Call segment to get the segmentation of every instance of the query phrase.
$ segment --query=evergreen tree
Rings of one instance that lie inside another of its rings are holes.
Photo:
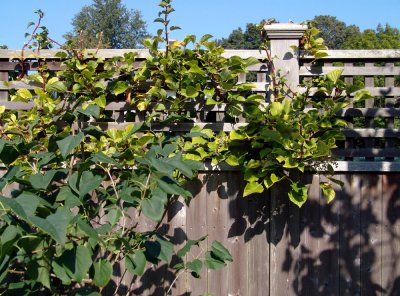
[[[393,49],[400,48],[400,30],[391,26],[387,24],[386,26],[378,25],[377,30],[369,29],[365,29],[362,33],[355,35],[350,36],[343,44],[343,48],[350,49]]]
[[[92,4],[88,6],[84,6],[80,12],[72,20],[73,31],[64,35],[64,38],[73,42],[81,42],[83,47],[88,48],[97,48],[99,41],[99,34],[102,33],[102,43],[101,47],[110,48],[135,48],[140,47],[141,41],[149,36],[146,29],[146,24],[142,19],[141,13],[136,10],[128,10],[126,6],[121,3],[121,0],[93,0]],[[82,31],[82,39],[79,38]]]

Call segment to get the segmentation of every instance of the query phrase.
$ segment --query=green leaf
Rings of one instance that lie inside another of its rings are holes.
[[[243,197],[245,197],[252,194],[257,193],[262,193],[264,190],[263,186],[259,183],[254,181],[252,182],[248,182],[245,187]]]
[[[70,278],[74,280],[79,283],[85,278],[92,264],[91,254],[88,248],[82,245],[78,245],[76,248],[69,250],[64,251],[60,257],[54,259],[53,263],[53,267],[58,264],[57,268],[59,275],[63,274],[60,269],[63,269],[66,275]],[[62,277],[65,278],[65,276]]]
[[[6,243],[11,241],[14,240],[19,233],[19,231],[17,227],[13,225],[8,225],[3,231],[0,238],[1,245],[3,245],[3,247]]]
[[[79,184],[79,196],[82,197],[84,196],[93,190],[99,188],[103,180],[103,177],[99,175],[94,175],[92,172],[88,171],[84,171],[81,176]]]
[[[332,71],[327,74],[326,75],[326,76],[329,80],[333,82],[334,85],[336,85],[338,81],[342,74],[343,70],[344,69],[336,69]]]
[[[96,104],[101,108],[105,108],[106,106],[106,96],[104,95],[102,95],[94,99],[95,104]]]
[[[120,166],[120,164],[114,159],[108,156],[101,152],[100,152],[93,154],[92,157],[91,156],[93,162],[98,163],[102,163],[111,164],[115,166]]]
[[[97,242],[103,242],[94,228],[83,220],[81,219],[80,218],[77,222],[78,227],[91,239]]]
[[[164,210],[164,202],[157,198],[150,198],[143,200],[141,203],[141,211],[142,209],[144,215],[149,218],[155,221],[159,221],[162,217]]]
[[[109,210],[108,209],[107,215],[109,223],[113,226],[119,221],[122,215],[121,210],[118,208],[113,208]]]
[[[66,86],[63,82],[60,81],[56,81],[52,83],[46,85],[46,92],[50,92],[54,91],[60,93],[64,93],[68,90]]]
[[[59,265],[57,259],[54,259],[51,264],[54,272],[57,277],[61,280],[64,285],[70,285],[71,283],[71,278],[67,273],[63,266]]]
[[[82,203],[78,197],[72,192],[71,188],[67,186],[63,186],[60,190],[58,194],[57,193],[56,201],[61,202],[61,201],[65,201],[65,207],[70,208],[83,205],[82,204]]]
[[[68,136],[65,138],[56,142],[64,159],[70,154],[72,150],[78,146],[82,141],[84,138],[84,134],[81,132],[76,135],[77,136],[72,135]]]
[[[105,260],[100,260],[94,264],[94,271],[95,271],[94,275],[94,279],[93,279],[95,284],[100,287],[104,287],[107,285],[111,278],[112,274],[112,267],[111,263]]]
[[[11,182],[16,175],[20,173],[20,165],[15,165],[17,166],[13,166],[9,167],[5,175],[3,175],[0,179],[0,190],[2,190],[5,186]],[[1,146],[1,141],[0,144]]]
[[[115,95],[118,95],[124,93],[129,87],[126,82],[122,81],[117,81],[117,82],[113,88],[113,91]]]
[[[128,271],[133,274],[139,276],[143,275],[146,265],[146,258],[143,252],[141,251],[136,251],[132,254],[128,254],[125,258],[125,265]]]
[[[200,277],[200,273],[203,265],[201,261],[199,259],[195,259],[195,260],[187,262],[186,265],[187,268],[193,272],[191,273],[195,278],[199,278]]]
[[[34,213],[39,203],[38,199],[26,200],[29,203],[24,203],[20,204],[17,199],[7,198],[3,196],[0,196],[0,203],[1,203],[7,208],[11,209],[16,215],[25,220],[27,220],[28,216],[28,214],[30,215]]]
[[[270,109],[270,114],[273,116],[279,116],[281,115],[283,110],[283,106],[282,103],[278,102],[273,102],[270,104],[269,111]]]
[[[54,177],[55,175],[58,171],[54,170],[51,170],[46,172],[42,175],[41,173],[38,173],[29,177],[29,180],[33,187],[33,188],[38,189],[47,189],[47,188]]]
[[[193,245],[197,245],[198,246],[200,242],[205,240],[207,237],[207,235],[206,235],[197,240],[188,240],[185,245],[185,246],[180,249],[177,253],[177,254],[178,257],[182,257],[186,255],[190,250]]]
[[[167,262],[168,264],[171,262],[173,251],[173,244],[170,242],[163,239],[159,237],[157,237],[156,241],[147,241],[145,242],[146,252],[146,257],[148,256],[155,259],[159,260],[163,260]]]
[[[225,266],[225,262],[221,261],[220,259],[216,258],[213,257],[211,252],[210,251],[206,252],[206,253],[204,262],[206,267],[209,269],[216,270],[221,268]]]
[[[87,116],[91,116],[97,119],[98,118],[100,117],[100,107],[97,105],[89,104],[91,105],[86,106],[86,108],[80,108],[82,107],[77,108],[77,112],[78,112]]]
[[[27,100],[32,98],[32,92],[31,94],[30,90],[26,89],[20,89],[17,91],[17,95],[21,97],[22,98]]]
[[[177,195],[188,198],[192,197],[192,195],[189,191],[174,183],[168,183],[160,179],[157,181],[159,188],[168,194]]]
[[[217,241],[213,241],[212,245],[211,246],[211,250],[213,257],[219,258],[222,261],[228,261],[232,262],[233,260],[233,259],[230,253],[221,243]]]
[[[50,268],[47,262],[48,261],[43,258],[38,259],[40,260],[33,260],[29,261],[27,268],[27,272],[28,277],[40,283],[45,287],[49,289],[51,289],[50,280]]]
[[[185,92],[186,96],[188,96],[190,98],[195,98],[199,96],[199,93],[196,88],[190,85],[186,87]]]
[[[299,207],[301,207],[306,201],[308,197],[308,192],[307,187],[303,184],[299,182],[292,182],[290,186],[291,188],[288,194],[290,200]]]
[[[62,245],[64,245],[66,241],[67,228],[69,224],[73,217],[69,209],[61,207],[57,209],[56,213],[50,215],[45,219],[35,216],[29,217],[29,221],[36,226],[49,235],[59,243]]]
[[[245,140],[247,138],[246,135],[243,134],[235,130],[232,130],[229,134],[230,141],[231,140]]]
[[[321,182],[320,184],[320,188],[321,188],[324,195],[325,196],[327,197],[329,203],[334,199],[336,194],[330,183],[325,182]]]

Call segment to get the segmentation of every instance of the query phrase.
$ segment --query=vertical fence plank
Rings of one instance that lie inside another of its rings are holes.
[[[269,281],[270,273],[269,267],[270,263],[269,252],[270,254],[270,245],[269,241],[270,229],[270,204],[271,198],[269,190],[261,195],[248,198],[248,215],[249,225],[244,235],[244,238],[248,245],[248,291],[247,295],[262,296],[269,295],[270,283]]]
[[[288,201],[288,184],[280,184],[279,188],[271,189],[271,227],[270,264],[270,295],[294,295],[298,293],[298,287],[294,281],[298,278],[299,266],[298,259],[300,255],[299,211],[298,207]]]
[[[201,173],[198,177],[198,183],[192,185],[192,193],[198,193],[190,202],[189,206],[186,211],[186,226],[188,239],[199,239],[207,234],[207,210],[208,198],[207,193],[208,179],[211,179],[211,174]],[[187,286],[187,291],[188,295],[200,295],[207,292],[208,274],[205,268],[203,268],[199,279],[194,278],[191,274],[186,274]],[[186,261],[191,261],[199,257],[204,258],[204,251],[207,247],[207,239],[200,243],[200,247],[193,247],[186,257]]]
[[[399,185],[400,175],[399,173],[392,173],[383,176],[382,209],[382,234],[381,257],[382,259],[381,272],[383,291],[384,295],[388,295],[392,296],[396,295],[400,295],[400,189]]]
[[[329,204],[328,204],[325,196],[321,196],[321,224],[323,232],[323,238],[326,248],[320,253],[321,271],[319,274],[320,294],[336,296],[340,295],[339,286],[340,271],[339,268],[339,249],[340,239],[339,235],[340,211],[340,200],[343,193],[341,188],[338,184],[332,183],[336,195],[334,200]],[[343,181],[345,175],[335,175],[334,178],[340,181]]]
[[[381,273],[382,264],[381,261],[381,245],[382,241],[381,236],[382,206],[382,177],[378,174],[362,174],[361,195],[361,277],[361,287],[363,295],[371,294],[374,295],[381,295],[382,290]]]
[[[228,227],[226,235],[228,239],[227,247],[230,251],[234,260],[233,262],[228,264],[227,268],[224,272],[228,272],[228,295],[235,295],[239,296],[247,294],[249,284],[250,284],[248,276],[248,253],[249,244],[246,244],[243,234],[247,226],[247,221],[244,216],[247,211],[248,213],[248,201],[242,196],[241,188],[243,188],[242,175],[238,172],[226,172],[225,175],[224,182],[226,182],[226,186],[228,201],[228,207],[226,210],[229,214],[227,222]],[[259,254],[263,252],[261,248],[257,253]]]
[[[207,220],[209,237],[208,244],[210,248],[214,239],[220,241],[231,253],[234,259],[234,263],[229,263],[227,267],[217,271],[209,270],[208,292],[214,295],[242,295],[246,293],[247,289],[247,246],[244,242],[243,236],[237,235],[243,227],[246,227],[246,222],[243,217],[239,217],[238,213],[243,213],[244,207],[246,207],[246,202],[239,194],[241,179],[239,172],[224,172],[219,174],[210,184],[210,188],[214,189],[209,193],[208,202]]]
[[[318,292],[318,272],[320,268],[319,256],[320,248],[318,238],[315,237],[321,237],[319,204],[320,203],[319,176],[314,176],[313,181],[309,186],[307,202],[302,207],[300,213],[301,252],[298,259],[299,265],[299,276],[295,281],[297,289],[297,295],[309,295],[311,296]]]
[[[339,220],[340,218],[339,241],[340,241],[339,250],[340,262],[339,260],[340,280],[339,284],[340,288],[339,295],[361,295],[360,282],[360,265],[361,261],[360,254],[361,241],[360,236],[360,225],[361,221],[360,204],[360,184],[361,178],[359,175],[351,174],[346,174],[343,180],[345,188],[343,192],[340,196],[340,200],[341,206]]]
[[[187,235],[186,221],[187,213],[186,214],[187,208],[184,200],[181,196],[176,202],[172,204],[167,213],[167,218],[166,222],[168,226],[167,234],[170,238],[172,243],[174,243],[176,252],[183,247],[186,241]],[[184,271],[183,273],[172,274],[171,272],[167,272],[165,276],[165,280],[164,287],[165,291],[170,290],[171,295],[184,295],[186,292],[186,280],[187,275]],[[173,258],[171,262],[171,267],[181,262],[179,258]]]
[[[217,240],[229,249],[227,236],[229,215],[228,211],[229,201],[227,193],[226,182],[222,173],[213,174],[213,178],[208,179],[207,185],[208,197],[207,212],[208,246],[209,248],[213,241]],[[211,270],[208,271],[208,292],[213,295],[226,295],[229,287],[228,276],[225,268],[217,271]]]
[[[8,81],[9,79],[8,71],[0,71],[0,80],[2,84],[4,80],[5,81]],[[0,101],[8,101],[8,98],[9,94],[7,90],[1,90],[0,93]]]

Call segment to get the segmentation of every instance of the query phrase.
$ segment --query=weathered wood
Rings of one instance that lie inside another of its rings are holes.
[[[379,157],[381,158],[386,157],[400,157],[400,149],[396,148],[381,148],[383,149],[377,148],[355,148],[350,150],[346,149],[335,149],[333,150],[333,154],[340,157],[364,157],[368,158]]]
[[[361,191],[361,263],[360,267],[361,277],[361,287],[362,295],[372,294],[373,295],[385,295],[385,293],[381,293],[382,285],[382,280],[380,272],[382,265],[381,248],[382,240],[381,236],[382,228],[382,176],[377,174],[367,174],[362,176]]]
[[[7,71],[0,71],[0,102],[7,101],[8,101],[9,93],[8,95],[8,90],[3,90],[1,89],[1,85],[8,81],[8,75],[9,75]]]
[[[382,287],[385,295],[400,295],[400,287],[399,283],[400,277],[400,263],[399,259],[400,255],[400,188],[399,184],[400,174],[383,174],[382,179],[382,215],[381,228],[382,232],[381,243],[381,264],[380,269],[382,280]]]
[[[299,76],[312,76],[325,75],[337,69],[343,69],[342,76],[372,76],[376,75],[389,76],[393,76],[400,75],[400,67],[391,66],[385,67],[381,67],[369,66],[361,67],[337,66],[330,67],[326,66],[319,66],[314,65],[310,66],[304,66],[300,67],[300,71]]]
[[[189,206],[186,211],[186,226],[188,239],[199,239],[208,234],[207,223],[208,203],[211,203],[208,197],[208,181],[211,177],[210,174],[203,173],[198,175],[198,180],[191,182],[189,189],[194,197],[190,202]],[[190,273],[185,274],[185,278],[179,280],[186,280],[187,293],[190,295],[200,295],[207,292],[208,280],[208,271],[204,268],[201,273],[199,279],[194,278]],[[202,242],[200,243],[200,247],[194,246],[186,257],[186,262],[191,261],[197,258],[204,258],[204,253],[208,245],[208,237]]]
[[[358,61],[363,60],[396,60],[400,59],[400,49],[376,49],[370,50],[328,50],[325,52],[329,55],[321,60],[330,60],[334,61],[341,60],[347,61],[346,60]],[[315,58],[307,55],[301,51],[300,55],[302,60],[312,60]]]
[[[270,285],[270,243],[270,205],[271,199],[270,192],[265,192],[265,193],[251,197],[247,197],[248,201],[248,226],[243,234],[245,242],[248,244],[248,264],[247,268],[248,272],[248,290],[247,295],[262,296],[269,295]]]
[[[208,249],[214,240],[218,240],[230,250],[232,249],[231,243],[227,236],[230,225],[229,200],[227,179],[227,175],[223,174],[217,174],[215,177],[208,179],[207,186],[207,197],[208,201],[207,206],[207,221],[208,243]],[[229,276],[226,269],[219,270],[209,270],[208,275],[208,279],[207,292],[213,295],[222,295],[229,290]]]
[[[339,285],[339,295],[361,295],[361,289],[360,285],[361,281],[360,275],[361,253],[361,242],[360,233],[361,229],[360,192],[360,186],[361,178],[357,175],[347,175],[341,180],[344,182],[346,190],[339,197],[340,206],[339,219],[340,222],[339,227],[339,268],[340,272]]]

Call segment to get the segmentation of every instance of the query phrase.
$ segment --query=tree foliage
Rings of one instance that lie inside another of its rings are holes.
[[[141,13],[136,10],[128,10],[126,6],[121,3],[121,0],[93,0],[92,4],[88,6],[84,6],[80,12],[76,15],[72,21],[73,31],[63,36],[68,40],[72,40],[84,48],[97,48],[101,36],[102,43],[101,47],[116,48],[137,48],[141,46],[141,41],[149,36],[146,30],[146,24],[142,19]],[[80,35],[82,31],[82,37]]]
[[[336,17],[328,15],[320,15],[314,17],[311,21],[312,25],[321,31],[318,36],[324,39],[325,43],[329,49],[340,49],[344,47],[344,43],[352,36],[360,34],[360,30],[357,26],[353,25],[348,26],[344,22],[337,19]]]
[[[351,49],[396,49],[400,48],[400,30],[387,24],[384,26],[380,25],[379,24],[375,30],[371,29],[367,29],[360,33],[356,34],[350,35],[344,43],[342,48]]]
[[[252,23],[247,23],[245,31],[241,28],[236,28],[238,29],[233,30],[227,38],[223,38],[217,41],[218,45],[219,45],[227,49],[259,49],[261,42],[261,37],[259,25]],[[259,22],[264,24],[264,21]]]

